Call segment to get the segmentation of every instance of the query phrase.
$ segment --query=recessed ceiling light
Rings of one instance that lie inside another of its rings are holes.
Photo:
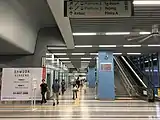
[[[89,60],[93,58],[80,58],[84,60]]]
[[[69,58],[60,58],[58,59],[65,60],[69,60]]]
[[[97,35],[97,33],[73,33],[73,36],[84,36],[87,35],[85,36],[90,35]]]
[[[141,45],[123,45],[123,47],[141,47]]]
[[[116,45],[99,45],[99,47],[116,47]]]
[[[140,35],[144,35],[151,34],[151,32],[139,32]]]
[[[77,45],[74,47],[78,48],[89,47],[94,47],[91,45]]]
[[[148,45],[148,47],[160,47],[160,45],[158,44],[156,45]]]
[[[138,5],[155,5],[160,4],[160,1],[158,1],[152,0],[154,1],[150,0],[151,1],[147,0],[149,1],[143,0],[134,0],[133,4]]]
[[[106,32],[105,35],[129,35],[131,33],[129,32]]]
[[[113,53],[113,55],[122,55],[122,53]]]
[[[67,53],[52,53],[55,55],[67,55]]]
[[[56,50],[67,49],[66,47],[49,47],[46,49],[51,50]]]
[[[72,55],[85,55],[85,53],[72,53]]]
[[[126,53],[129,55],[141,55],[141,53]]]

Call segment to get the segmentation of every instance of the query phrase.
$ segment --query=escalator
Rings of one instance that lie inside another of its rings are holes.
[[[150,101],[154,101],[154,86],[148,77],[143,74],[141,70],[139,70],[137,66],[134,65],[134,64],[128,57],[124,56],[118,56],[120,57],[116,57],[117,61],[119,61],[119,66],[120,64],[123,69],[123,73],[124,71],[128,80],[132,86],[135,96],[140,97],[138,98],[146,100]]]
[[[124,78],[121,78],[121,76],[117,69],[116,69],[114,73],[115,83],[115,89],[116,97],[128,97],[129,95],[125,87],[122,79]]]

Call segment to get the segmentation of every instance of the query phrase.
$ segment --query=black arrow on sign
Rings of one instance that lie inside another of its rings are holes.
[[[74,14],[72,13],[74,12],[70,11],[70,15]]]
[[[70,2],[70,5],[73,5],[73,2]]]
[[[71,10],[74,8],[70,7],[68,8]]]

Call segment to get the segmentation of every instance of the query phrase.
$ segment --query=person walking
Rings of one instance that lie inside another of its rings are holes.
[[[72,89],[73,93],[73,99],[74,101],[76,97],[77,98],[78,86],[77,84],[73,84],[73,91]]]
[[[84,80],[83,86],[84,94],[86,94],[87,84],[87,80]]]
[[[79,89],[80,86],[80,83],[79,76],[76,81],[76,83]]]
[[[60,86],[58,80],[55,80],[55,81],[52,86],[53,92],[53,106],[55,106],[57,100],[57,106],[59,103],[59,92]]]
[[[42,99],[41,104],[42,104],[47,102],[45,96],[46,93],[48,89],[48,85],[46,84],[44,79],[42,79],[42,82],[40,86],[41,90]]]
[[[63,79],[61,83],[61,90],[63,96],[65,91],[66,91],[65,84],[65,80]]]

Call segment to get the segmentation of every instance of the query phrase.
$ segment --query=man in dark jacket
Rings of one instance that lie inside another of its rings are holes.
[[[41,104],[48,102],[46,100],[45,95],[48,89],[48,85],[46,84],[44,79],[43,78],[41,85],[40,86],[41,90],[42,98]]]
[[[53,92],[53,106],[55,106],[55,102],[57,101],[57,106],[59,103],[59,92],[60,86],[57,79],[56,81],[55,79],[55,81],[52,86]]]

